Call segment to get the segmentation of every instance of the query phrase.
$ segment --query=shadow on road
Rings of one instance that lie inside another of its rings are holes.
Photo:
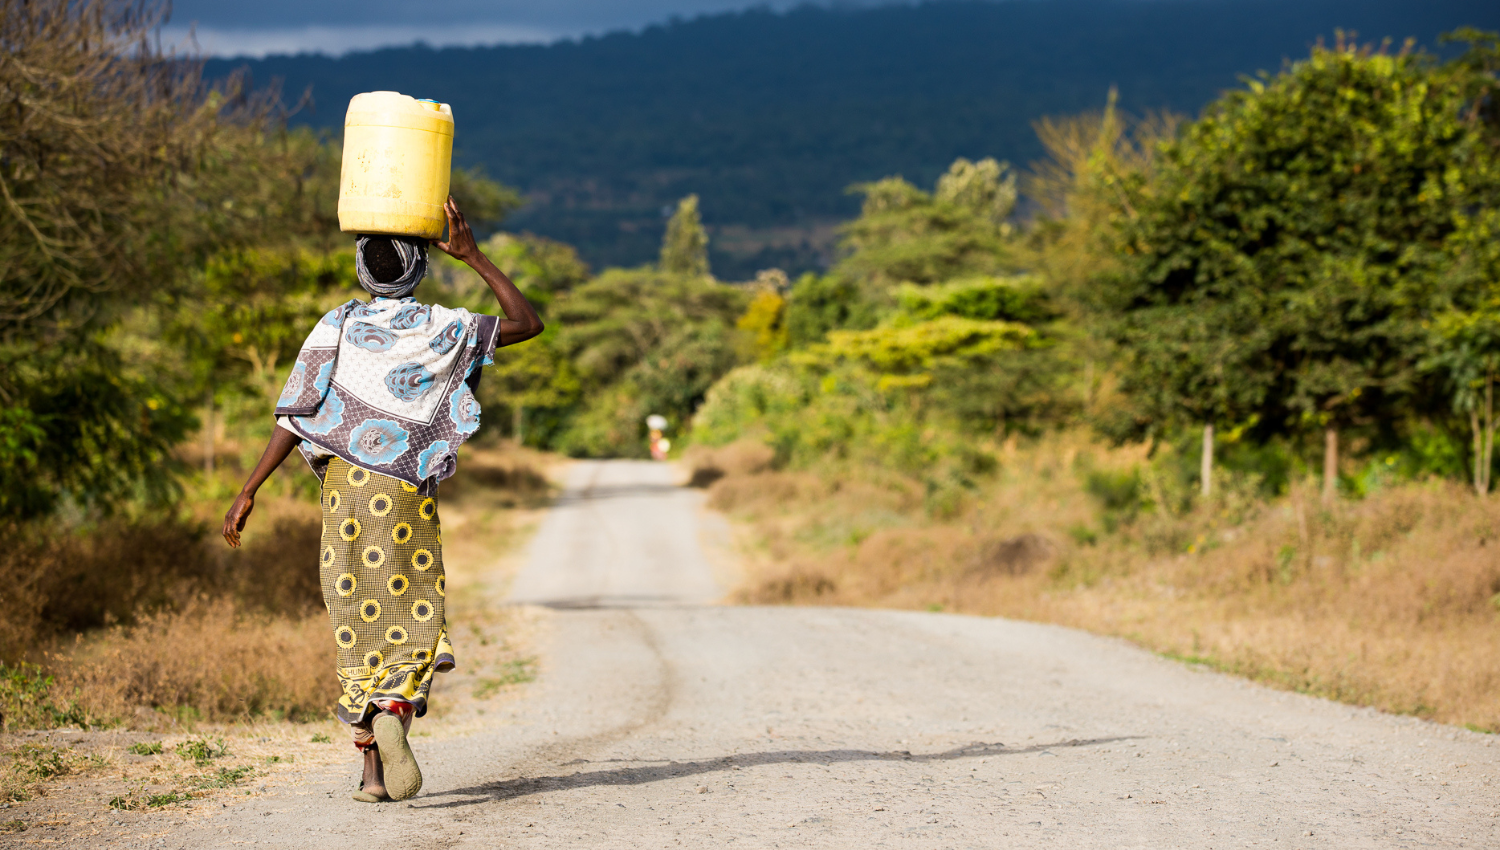
[[[513,799],[541,793],[590,787],[639,785],[682,777],[719,772],[739,767],[752,767],[789,763],[807,763],[825,765],[847,762],[880,760],[922,762],[935,762],[987,756],[1009,756],[1132,740],[1140,736],[1123,736],[1107,738],[1078,739],[1014,748],[998,743],[977,743],[937,753],[915,754],[908,751],[880,751],[844,749],[819,751],[790,750],[737,754],[699,761],[676,762],[538,777],[522,777],[429,794],[415,808],[453,808],[487,802]],[[446,797],[459,798],[443,802],[436,801]],[[588,763],[580,760],[568,764]]]

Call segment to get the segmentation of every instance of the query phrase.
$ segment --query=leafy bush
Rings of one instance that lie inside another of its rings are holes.
[[[59,701],[58,688],[52,676],[45,673],[40,666],[23,663],[9,666],[0,661],[0,732],[18,729],[70,726],[89,727],[94,719],[72,701]]]

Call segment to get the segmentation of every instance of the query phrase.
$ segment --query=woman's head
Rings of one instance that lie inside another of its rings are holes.
[[[405,270],[401,257],[389,236],[371,236],[364,243],[362,250],[364,263],[374,280],[380,283],[391,283],[401,277]]]
[[[399,298],[410,294],[425,275],[427,264],[427,241],[416,237],[363,234],[356,239],[356,273],[361,286],[375,296]]]

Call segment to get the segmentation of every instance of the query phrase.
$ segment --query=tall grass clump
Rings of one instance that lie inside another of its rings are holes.
[[[120,626],[91,636],[73,650],[59,672],[58,687],[83,699],[91,710],[110,717],[126,717],[144,705],[181,720],[240,720],[264,717],[304,721],[325,718],[339,694],[331,669],[334,659],[327,618],[322,612],[293,617],[249,611],[227,598],[189,602],[177,610],[146,615],[130,626]]]
[[[270,526],[239,551],[229,551],[201,523],[181,518],[114,519],[49,535],[32,528],[12,529],[0,565],[13,578],[0,598],[16,616],[4,618],[0,663],[9,664],[0,702],[11,701],[5,724],[12,728],[89,725],[135,718],[142,709],[161,710],[172,716],[219,720],[265,715],[297,717],[322,716],[335,694],[325,671],[331,659],[316,567],[320,526],[313,507],[306,518],[266,518]]]

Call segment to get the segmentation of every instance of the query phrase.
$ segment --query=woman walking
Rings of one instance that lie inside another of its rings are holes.
[[[357,801],[404,800],[418,793],[423,779],[406,737],[414,717],[424,716],[433,675],[456,666],[444,611],[445,582],[436,496],[439,482],[454,474],[458,447],[478,429],[480,408],[474,396],[483,366],[492,363],[495,348],[531,339],[544,328],[536,312],[512,282],[480,251],[463,216],[450,197],[446,205],[450,240],[430,243],[473,268],[495,293],[505,319],[419,303],[410,295],[427,271],[427,242],[400,236],[357,236],[356,269],[359,284],[373,296],[369,301],[353,299],[324,316],[306,340],[275,407],[277,427],[260,461],[224,518],[223,536],[236,548],[260,486],[296,447],[322,482],[323,533],[320,549],[320,577],[337,652],[336,672],[343,692],[334,713],[351,728],[365,765]]]

